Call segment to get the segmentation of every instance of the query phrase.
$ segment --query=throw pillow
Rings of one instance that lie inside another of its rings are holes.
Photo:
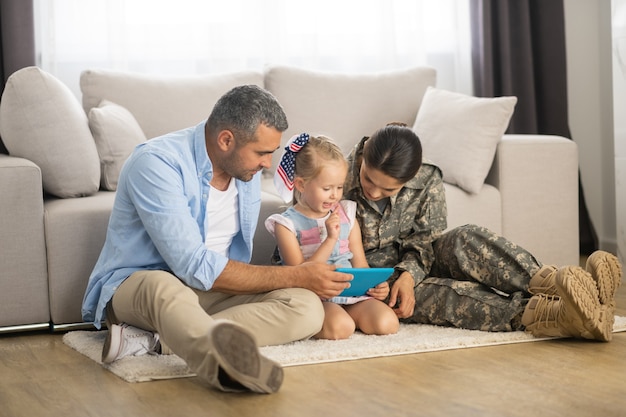
[[[99,106],[91,109],[88,116],[89,123],[96,145],[100,159],[101,173],[101,185],[103,189],[116,191],[119,176],[122,166],[137,144],[146,141],[146,137],[133,115],[126,108],[103,99]]]
[[[206,119],[217,101],[222,95],[234,87],[246,84],[254,84],[263,87],[263,73],[256,71],[243,71],[220,74],[175,76],[164,76],[107,70],[86,70],[81,73],[80,79],[83,107],[86,114],[105,99],[124,107],[130,111],[148,139],[196,125]]]
[[[413,128],[422,142],[424,158],[432,161],[442,169],[444,182],[456,185],[470,193],[479,193],[493,163],[497,146],[507,128],[517,101],[517,97],[480,98],[429,87],[425,94]]]
[[[53,76],[36,67],[27,67],[14,72],[7,81],[0,105],[0,134],[10,155],[25,158],[37,164],[41,170],[43,187],[46,192],[61,198],[79,197],[94,194],[99,190],[100,176],[98,154],[88,124],[87,117],[78,101],[69,88]]]

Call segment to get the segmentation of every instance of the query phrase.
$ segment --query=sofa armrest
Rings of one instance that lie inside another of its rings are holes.
[[[505,135],[498,146],[493,165],[486,182],[495,186],[500,190],[502,205],[502,234],[515,243],[530,251],[541,263],[560,265],[579,264],[578,183],[578,146],[572,141],[563,137],[544,135]]]
[[[37,165],[26,159],[0,154],[0,254],[0,327],[40,324],[49,322],[49,309],[46,252],[44,237],[43,208],[43,193],[41,171]]]

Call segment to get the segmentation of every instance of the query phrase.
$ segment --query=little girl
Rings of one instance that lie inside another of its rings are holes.
[[[356,205],[353,201],[342,200],[343,186],[347,173],[347,162],[339,147],[329,139],[323,136],[312,137],[305,133],[291,139],[282,158],[275,176],[275,185],[284,200],[293,204],[283,214],[274,214],[265,221],[266,228],[276,238],[281,262],[286,265],[295,265],[308,261],[326,262],[342,267],[367,268],[359,224],[355,221]],[[389,293],[389,284],[385,282],[368,291],[368,296],[358,297],[338,297],[324,301],[325,319],[321,331],[313,337],[327,339],[346,339],[357,329],[367,334],[390,334],[398,332],[399,322],[394,311],[383,301]]]

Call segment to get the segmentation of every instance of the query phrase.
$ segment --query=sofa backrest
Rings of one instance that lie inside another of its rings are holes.
[[[358,140],[390,122],[403,122],[410,126],[414,123],[426,89],[436,84],[436,72],[433,68],[423,67],[367,74],[342,74],[308,70],[284,66],[272,66],[264,72],[247,71],[216,75],[175,77],[167,77],[106,70],[86,70],[81,74],[80,83],[84,111],[89,115],[92,130],[95,124],[90,111],[99,106],[113,103],[128,110],[148,139],[173,131],[192,126],[207,118],[211,110],[221,95],[237,85],[254,84],[265,88],[276,96],[283,107],[288,118],[289,128],[282,136],[282,148],[294,134],[305,132],[313,135],[324,134],[336,141],[346,155]],[[114,170],[113,174],[105,172],[112,162],[103,160],[103,177],[114,186],[104,188],[113,190],[119,169]],[[267,174],[272,174],[282,154],[281,149],[274,154],[272,167]],[[113,140],[128,140],[131,135],[118,134],[116,130]],[[97,143],[106,135],[99,131],[94,133]],[[135,143],[131,143],[120,155],[130,153]],[[104,148],[112,147],[109,142]],[[138,136],[135,141],[142,141]]]
[[[195,125],[208,117],[214,105],[221,96],[235,86],[249,84],[264,86],[262,72],[246,71],[212,75],[175,77],[157,76],[107,70],[86,70],[81,74],[80,81],[83,108],[86,114],[104,100],[120,105],[130,111],[148,139]]]
[[[312,134],[324,134],[335,140],[345,152],[349,152],[355,142],[391,121],[403,122],[412,127],[427,87],[436,85],[436,72],[433,68],[423,67],[369,74],[343,74],[308,70],[285,66],[271,66],[263,73],[252,71],[246,71],[224,74],[201,76],[169,77],[103,70],[86,70],[81,74],[80,83],[83,107],[86,114],[104,100],[123,106],[131,112],[147,137],[150,138],[194,125],[206,118],[219,97],[234,86],[246,84],[254,84],[264,87],[276,96],[286,112],[290,127],[283,135],[283,147],[293,135],[305,132]],[[283,149],[274,154],[273,167],[277,165]]]
[[[389,122],[402,122],[413,127],[424,93],[428,86],[436,86],[436,72],[433,68],[419,67],[403,70],[369,74],[340,74],[307,70],[282,66],[276,66],[268,69],[265,74],[265,88],[275,95],[284,108],[290,126],[283,136],[283,147],[292,136],[304,132],[314,135],[323,134],[335,140],[347,155],[354,144],[364,136],[368,136]],[[273,167],[276,167],[282,154],[282,149],[274,154]]]

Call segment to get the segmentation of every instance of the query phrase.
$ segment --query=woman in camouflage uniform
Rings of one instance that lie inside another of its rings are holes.
[[[357,218],[361,227],[367,260],[371,267],[395,267],[396,271],[390,280],[391,290],[388,302],[404,322],[431,324],[489,331],[527,330],[536,336],[569,336],[607,341],[611,339],[614,317],[614,293],[621,280],[621,267],[616,257],[606,252],[598,251],[590,256],[586,269],[576,266],[558,268],[541,264],[533,255],[514,243],[480,226],[467,225],[447,231],[445,193],[440,169],[432,163],[422,161],[421,144],[416,134],[405,125],[393,123],[386,126],[358,143],[349,156],[350,167],[344,190],[346,198],[357,202]]]

